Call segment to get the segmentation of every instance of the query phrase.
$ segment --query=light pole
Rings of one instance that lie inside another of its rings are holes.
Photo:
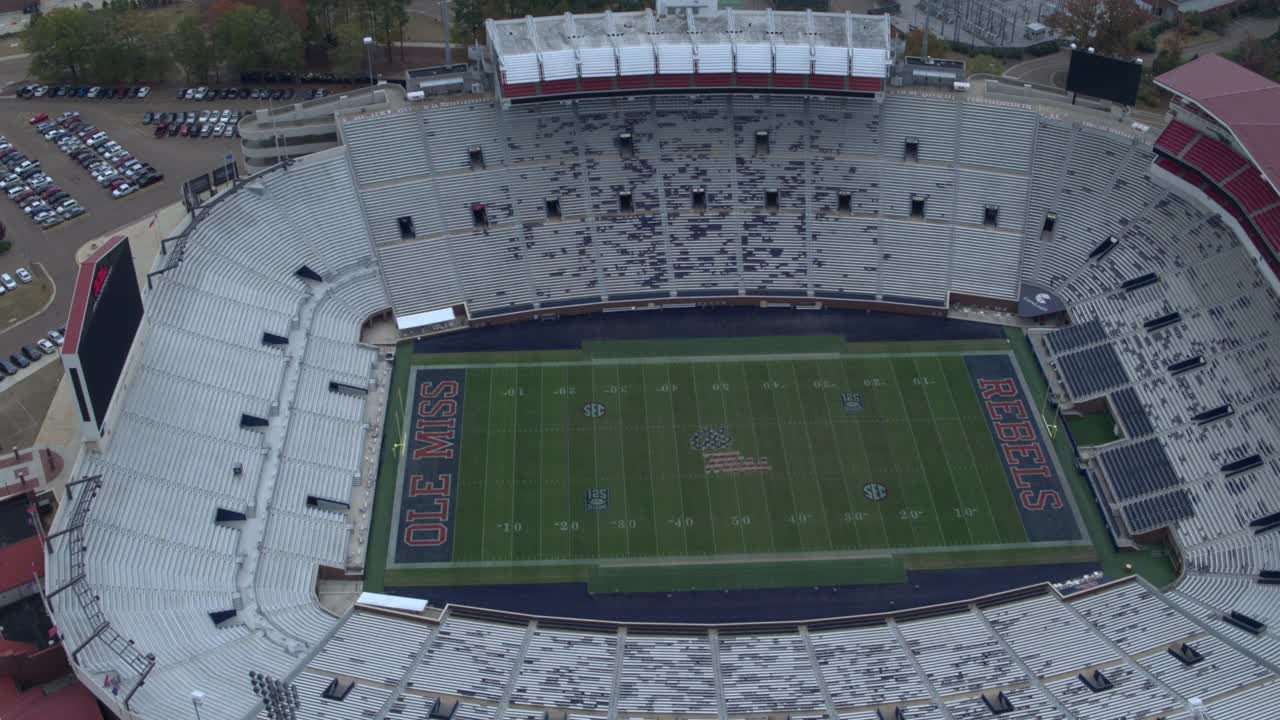
[[[200,720],[199,708],[205,698],[205,693],[198,690],[193,690],[190,695],[195,713],[196,720]]]
[[[374,40],[369,36],[365,36],[363,39],[363,43],[365,47],[367,56],[369,77],[370,84],[372,87],[375,83],[374,78],[374,66],[373,68],[371,53]]]

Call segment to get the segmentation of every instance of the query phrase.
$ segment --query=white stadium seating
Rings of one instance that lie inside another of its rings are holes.
[[[984,694],[1004,693],[1016,718],[1180,718],[1189,699],[1201,697],[1218,718],[1269,719],[1280,704],[1280,594],[1256,575],[1280,568],[1280,541],[1248,524],[1280,509],[1280,375],[1271,362],[1280,343],[1280,298],[1230,223],[1149,177],[1152,149],[1144,139],[1010,103],[893,91],[879,99],[727,94],[603,97],[505,106],[490,97],[455,100],[338,121],[343,145],[248,178],[198,214],[175,268],[155,277],[109,443],[80,455],[73,473],[99,478],[64,502],[48,557],[48,588],[86,577],[51,605],[68,648],[86,643],[76,667],[88,683],[120,689],[116,709],[147,720],[194,719],[191,690],[206,692],[202,720],[267,717],[249,685],[250,669],[294,682],[303,700],[298,718],[425,718],[437,699],[456,702],[458,720],[542,719],[551,710],[578,719],[775,716],[867,720],[896,705],[907,720],[988,718]],[[731,628],[573,622],[455,607],[424,617],[361,606],[339,619],[321,608],[313,590],[319,568],[344,566],[353,532],[344,515],[307,505],[309,496],[345,503],[373,432],[365,413],[385,400],[379,353],[359,340],[364,321],[390,308],[399,316],[462,304],[472,318],[644,299],[760,297],[949,309],[959,296],[1016,304],[1021,280],[1052,288],[1064,297],[1073,324],[1046,337],[1047,372],[1069,400],[1109,399],[1130,434],[1086,460],[1120,526],[1136,533],[1170,526],[1187,572],[1169,595],[1133,578],[1065,598],[1050,590],[900,615]],[[1192,376],[1169,378],[1167,365],[1198,353],[1207,363]],[[337,675],[354,678],[357,688],[341,702],[320,695]],[[1226,479],[1220,466],[1255,453],[1262,466]],[[1254,634],[1221,619],[1233,609],[1268,625]],[[1230,402],[1233,417],[1201,426],[1191,416]],[[1149,333],[1142,322],[1175,310],[1183,322]],[[1095,694],[1078,677],[1097,670],[1115,686]],[[1099,262],[1088,255],[1109,234],[1121,244]],[[1149,271],[1159,282],[1131,293],[1122,284]],[[364,398],[330,392],[332,380],[369,390]],[[1169,652],[1185,644],[1204,657],[1188,666]],[[634,156],[622,157],[617,142],[630,132]],[[1000,207],[995,227],[982,222],[986,205]],[[1041,233],[1045,213],[1057,213],[1057,231]],[[286,337],[285,345],[263,345],[264,331]],[[263,428],[241,426],[245,414],[267,419]],[[926,198],[922,216],[913,218],[912,197]],[[482,148],[483,168],[468,160],[471,147]],[[409,216],[415,231],[406,237],[397,219]],[[247,519],[214,522],[223,509]]]

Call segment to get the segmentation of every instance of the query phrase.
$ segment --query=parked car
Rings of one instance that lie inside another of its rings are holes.
[[[0,273],[0,283],[2,283],[6,289],[11,290],[16,289],[18,285],[14,278],[8,273]]]
[[[48,338],[58,346],[62,346],[64,342],[64,336],[60,331],[55,329],[56,330],[50,330],[47,334]]]
[[[18,369],[15,364],[11,363],[8,359],[0,358],[0,372],[7,376],[17,375]]]
[[[36,125],[43,122],[47,121],[49,117],[48,113],[42,112],[37,114],[29,119],[28,123],[32,125]]]
[[[112,196],[117,199],[119,199],[135,192],[136,187],[125,183],[119,185],[112,190]]]
[[[21,351],[28,359],[34,362],[42,358],[44,354],[37,345],[28,344],[21,347]]]
[[[9,356],[9,361],[20,369],[24,369],[30,367],[30,360],[20,353],[14,353]]]
[[[146,98],[150,93],[150,86],[142,86],[137,88],[135,96],[139,98]]]
[[[36,346],[44,355],[52,355],[57,352],[57,348],[50,340],[43,338],[36,341]]]
[[[18,279],[25,284],[32,282],[32,275],[25,267],[19,267],[14,271]]]
[[[144,113],[142,121],[144,125],[150,125],[156,117],[153,112],[148,111]]]

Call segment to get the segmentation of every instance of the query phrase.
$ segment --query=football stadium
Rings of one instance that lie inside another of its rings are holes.
[[[1264,720],[1280,713],[1280,372],[1273,362],[1280,324],[1280,87],[1212,54],[1155,78],[1175,99],[1159,128],[1090,108],[903,82],[887,16],[771,11],[661,17],[649,11],[491,21],[464,91],[440,96],[379,84],[386,107],[346,106],[335,114],[340,146],[290,158],[199,199],[137,288],[129,237],[118,234],[82,263],[63,354],[85,440],[47,540],[44,597],[77,676],[115,716],[128,719],[705,720],[1042,720]]]

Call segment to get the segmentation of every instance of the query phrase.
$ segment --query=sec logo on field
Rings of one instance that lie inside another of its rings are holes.
[[[604,404],[599,402],[588,402],[583,407],[583,414],[590,418],[599,418],[605,416],[606,412],[606,408]]]
[[[882,501],[887,497],[888,493],[886,486],[880,483],[872,482],[864,485],[863,492],[866,498],[873,501]]]

